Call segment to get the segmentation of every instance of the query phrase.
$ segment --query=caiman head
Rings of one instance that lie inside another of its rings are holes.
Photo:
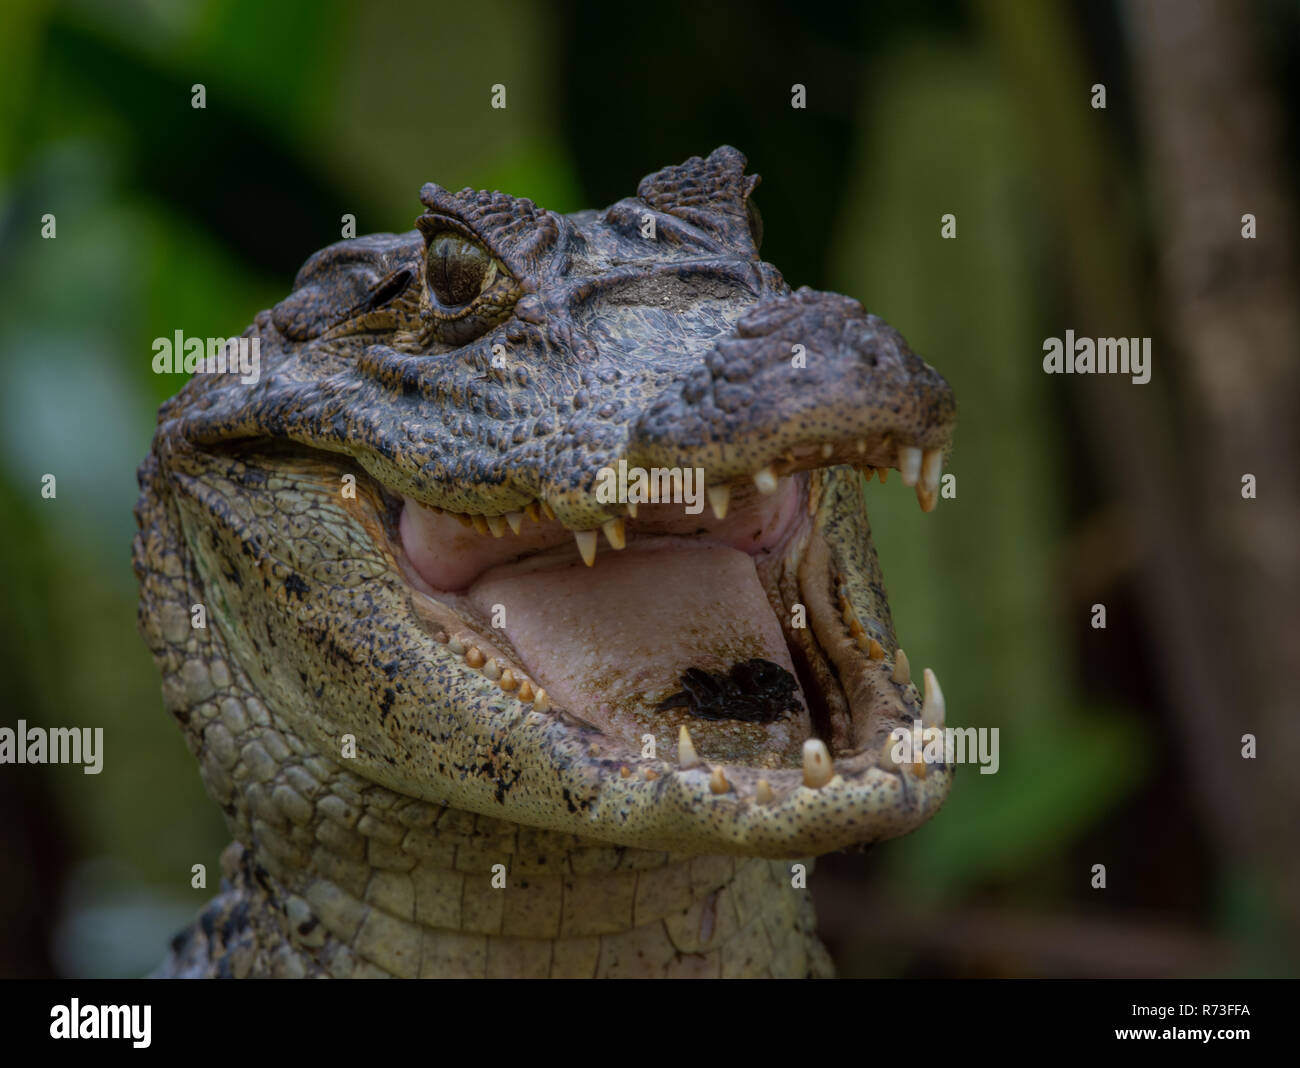
[[[845,295],[791,288],[759,254],[760,224],[742,154],[728,146],[644,178],[634,196],[603,210],[557,215],[515,196],[425,185],[416,231],[346,240],[312,256],[287,297],[244,334],[260,344],[260,377],[200,373],[162,408],[152,454],[143,468],[137,567],[180,582],[145,584],[143,628],[203,604],[211,652],[299,747],[399,794],[633,847],[780,857],[814,854],[904,833],[926,820],[947,796],[950,767],[894,762],[890,731],[943,722],[943,696],[928,670],[920,694],[894,632],[866,517],[862,474],[897,468],[926,511],[933,509],[956,410],[950,388],[891,327]],[[173,712],[185,719],[184,665],[162,655]]]

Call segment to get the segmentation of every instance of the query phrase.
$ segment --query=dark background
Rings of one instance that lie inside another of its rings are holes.
[[[0,766],[0,976],[144,974],[211,891],[189,889],[191,864],[216,869],[226,830],[160,700],[158,681],[136,629],[130,554],[135,467],[147,450],[156,407],[182,380],[150,372],[155,336],[230,336],[287,293],[299,264],[355,214],[359,232],[410,228],[421,182],[505,190],[565,212],[631,195],[644,173],[730,142],[763,177],[764,255],[793,283],[849,293],[897,326],[957,391],[956,497],[925,517],[896,481],[870,487],[868,503],[899,633],[914,663],[939,670],[953,724],[1001,728],[1000,773],[962,772],[941,815],[908,839],[821,860],[811,881],[827,942],[843,975],[1294,975],[1300,956],[1299,752],[1300,520],[1295,183],[1300,22],[1295,4],[1157,0],[1100,3],[900,2],[837,5],[344,2],[8,2],[0,16],[0,662],[1,722],[105,727],[106,770]],[[1149,386],[1042,374],[1042,340],[1073,328],[1082,336],[1152,336],[1155,358]],[[958,240],[939,240],[941,214],[957,216]],[[1258,239],[1240,238],[1244,212],[1257,214]],[[39,496],[45,472],[58,475],[57,499]],[[488,107],[496,82],[507,85],[507,109]],[[792,84],[806,85],[807,108],[790,108]],[[57,239],[40,238],[44,213],[56,214]],[[1259,497],[1241,498],[1245,472],[1257,475]],[[206,86],[207,108],[191,108],[192,84]],[[1240,756],[1246,732],[1258,738],[1258,758]],[[1089,626],[1097,603],[1107,606],[1107,629]],[[1094,84],[1106,85],[1106,109],[1090,107]],[[1093,865],[1106,865],[1106,889],[1092,887]]]

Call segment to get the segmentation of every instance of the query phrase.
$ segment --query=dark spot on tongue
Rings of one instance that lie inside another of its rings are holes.
[[[800,710],[795,696],[797,685],[795,677],[782,666],[762,658],[753,658],[733,665],[726,675],[689,667],[681,676],[682,690],[656,705],[656,712],[678,707],[687,709],[692,715],[705,720],[736,720],[745,722],[768,723],[781,718],[783,714]]]

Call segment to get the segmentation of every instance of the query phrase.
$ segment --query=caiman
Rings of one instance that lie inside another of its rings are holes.
[[[603,210],[560,215],[508,194],[423,186],[415,231],[343,240],[308,259],[288,296],[243,333],[261,347],[257,380],[207,367],[164,404],[141,476],[133,563],[141,585],[140,626],[163,677],[163,694],[234,837],[221,859],[222,891],[175,940],[159,974],[192,977],[799,977],[832,975],[806,886],[812,856],[907,833],[935,813],[950,789],[951,766],[898,761],[891,730],[943,723],[943,695],[928,669],[919,688],[895,634],[864,507],[865,479],[895,467],[927,512],[935,506],[956,412],[950,386],[888,325],[845,295],[789,287],[759,253],[761,225],[743,155],[724,147],[645,177],[634,195]]]

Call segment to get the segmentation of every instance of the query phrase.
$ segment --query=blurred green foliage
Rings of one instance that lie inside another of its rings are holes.
[[[927,518],[896,482],[869,487],[871,518],[900,636],[914,665],[937,667],[954,724],[1001,728],[1001,771],[988,777],[966,768],[944,812],[920,833],[876,851],[871,870],[913,901],[952,902],[1000,885],[1051,899],[1065,850],[1105,822],[1149,779],[1151,738],[1132,708],[1111,707],[1079,687],[1057,588],[1071,495],[1069,443],[1036,360],[1056,285],[1035,183],[1013,125],[1013,100],[955,3],[881,4],[872,22],[857,4],[830,19],[789,11],[778,34],[761,17],[698,8],[699,33],[675,35],[666,15],[649,30],[596,4],[528,5],[492,0],[472,5],[229,0],[41,3],[11,0],[0,14],[0,293],[0,574],[4,595],[0,652],[9,721],[105,726],[106,768],[97,779],[55,767],[39,781],[65,839],[53,968],[73,974],[140,974],[157,962],[167,937],[213,890],[226,831],[160,701],[157,677],[135,629],[135,587],[129,564],[135,467],[148,449],[155,408],[182,380],[150,373],[151,340],[179,329],[192,336],[228,336],[284,295],[305,256],[338,238],[343,213],[355,214],[359,232],[410,228],[421,182],[503,189],[567,212],[630,194],[643,173],[731,141],[767,176],[759,195],[768,235],[764,251],[791,280],[849,292],[899,328],[954,384],[961,416],[953,462],[959,494]],[[11,842],[5,871],[43,871],[41,835]],[[807,114],[790,113],[788,84],[808,81],[819,95]],[[960,241],[916,240],[940,226],[940,210],[957,214]],[[508,109],[485,106],[494,82],[508,85]],[[208,865],[209,889],[189,888],[194,863]],[[58,475],[57,500],[39,497],[43,473]],[[57,240],[40,239],[43,213],[57,215]],[[207,109],[191,109],[192,84],[206,86]],[[23,907],[0,881],[0,908]]]
[[[912,900],[952,897],[989,878],[1010,879],[1113,807],[1143,771],[1143,739],[1128,721],[1086,708],[1072,684],[1054,584],[1068,488],[1059,458],[1065,444],[1052,424],[1047,382],[1035,361],[1007,357],[1039,350],[1046,326],[1039,312],[1051,296],[1036,265],[1044,220],[1014,130],[1013,109],[986,56],[920,39],[904,46],[875,72],[865,101],[854,171],[870,177],[850,195],[833,245],[831,287],[855,295],[904,330],[911,344],[941,367],[959,397],[959,425],[951,472],[956,475],[957,497],[941,503],[940,522],[919,522],[911,496],[874,483],[868,499],[875,541],[889,584],[896,627],[914,665],[936,665],[955,724],[1000,728],[1001,770],[988,777],[964,768],[941,815],[920,833],[889,849],[890,875]],[[942,212],[957,217],[958,240],[916,240],[916,232],[940,228]]]

